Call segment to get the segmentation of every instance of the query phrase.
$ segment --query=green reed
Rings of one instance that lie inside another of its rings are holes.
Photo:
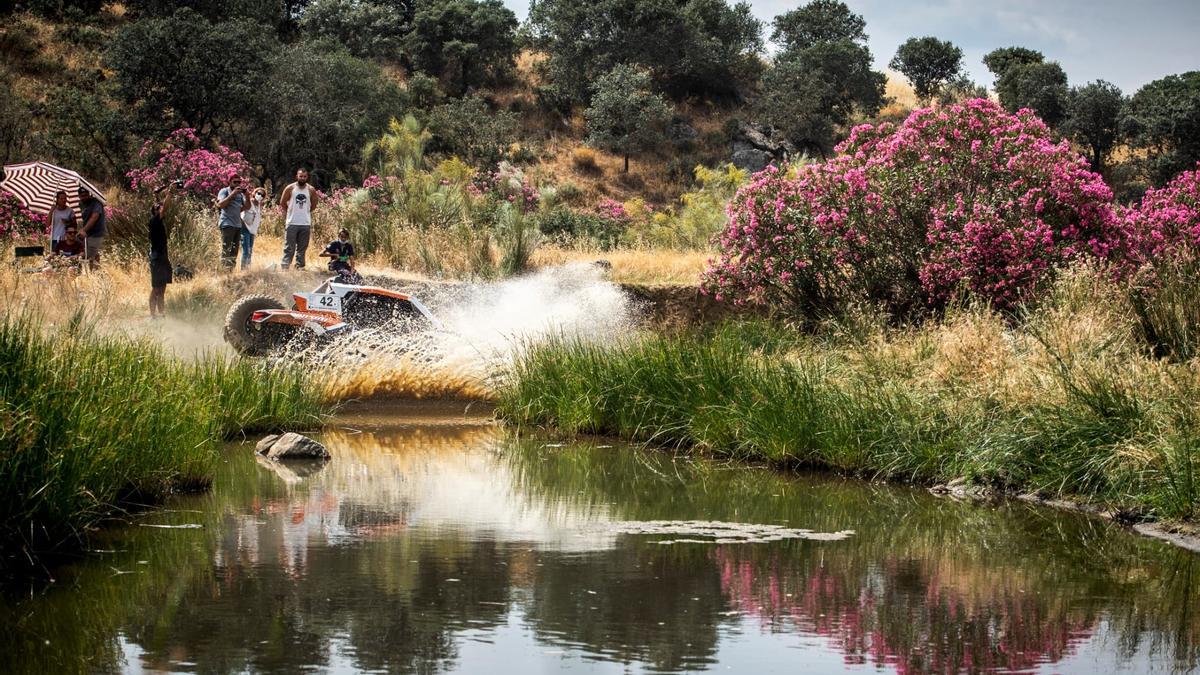
[[[1200,502],[1200,413],[1195,412],[1200,372],[1197,362],[1166,363],[1129,341],[1109,339],[1106,345],[1084,344],[1077,318],[1053,311],[1024,327],[1009,327],[980,312],[965,321],[976,332],[958,331],[950,324],[853,337],[805,336],[763,323],[732,324],[709,330],[672,335],[643,334],[606,346],[567,338],[529,347],[516,361],[500,393],[499,414],[513,424],[554,427],[564,432],[605,434],[744,459],[818,467],[872,477],[931,483],[963,477],[1007,491],[1035,491],[1052,496],[1071,496],[1104,503],[1150,517],[1191,518]],[[930,376],[946,360],[945,347],[964,339],[966,359],[998,349],[1009,359],[996,369]],[[1076,341],[1064,348],[1058,339],[1035,334],[1053,325]],[[1115,323],[1104,331],[1131,330],[1131,325]],[[985,343],[978,335],[1002,337]]]
[[[159,501],[172,491],[206,486],[219,459],[219,440],[246,431],[315,426],[323,409],[318,393],[307,378],[293,371],[216,358],[192,362],[173,359],[153,344],[93,335],[76,320],[56,332],[45,333],[28,316],[0,319],[0,524],[0,565],[77,542],[87,530],[127,505]]]

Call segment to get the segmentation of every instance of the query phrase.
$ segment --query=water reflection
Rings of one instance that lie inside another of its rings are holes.
[[[379,428],[377,420],[357,420],[324,436],[336,458],[326,466],[282,467],[256,464],[247,446],[234,447],[212,494],[177,500],[168,512],[147,513],[141,524],[202,524],[202,529],[129,528],[110,534],[85,561],[63,570],[58,583],[0,606],[0,664],[5,672],[84,672],[166,670],[293,672],[303,669],[392,672],[570,670],[810,669],[918,672],[1184,670],[1197,665],[1195,556],[1129,535],[1105,523],[1013,504],[996,508],[949,503],[917,491],[823,478],[793,478],[625,449],[518,442],[490,425],[443,419],[431,424]],[[857,533],[842,541],[787,540],[756,544],[655,544],[667,535],[631,534],[609,522],[700,519]]]

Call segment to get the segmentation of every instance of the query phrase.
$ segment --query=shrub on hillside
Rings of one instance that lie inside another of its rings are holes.
[[[597,154],[594,149],[586,147],[578,147],[573,150],[571,154],[572,165],[578,170],[589,173],[597,171],[599,168],[597,162]]]
[[[825,163],[789,170],[768,167],[737,193],[729,207],[730,222],[719,240],[720,257],[705,274],[704,285],[709,292],[736,303],[763,302],[785,305],[796,314],[836,311],[848,301],[865,300],[881,303],[898,315],[939,308],[964,293],[1004,310],[1035,297],[1057,268],[1076,258],[1123,258],[1127,244],[1123,224],[1114,211],[1110,188],[1065,141],[1055,142],[1048,128],[1029,110],[1010,115],[994,102],[978,98],[959,105],[914,111],[898,128],[890,124],[859,126],[837,149],[839,155]]]
[[[564,242],[588,242],[603,250],[609,250],[617,244],[623,232],[623,225],[595,214],[581,212],[562,206],[558,206],[538,214],[538,225],[540,232],[548,237]]]
[[[636,243],[680,249],[705,249],[728,222],[725,206],[740,186],[746,182],[748,174],[730,163],[719,168],[693,167],[696,186],[679,197],[679,205],[653,214],[642,222],[632,225],[627,232],[626,239]]]
[[[239,152],[218,144],[213,151],[205,148],[193,128],[183,128],[173,131],[157,148],[152,141],[146,141],[138,155],[147,164],[143,168],[130,170],[127,174],[131,187],[136,190],[140,189],[155,190],[175,180],[182,181],[182,190],[191,195],[206,199],[214,197],[221,188],[228,184],[228,177],[233,173],[248,175],[251,167]]]

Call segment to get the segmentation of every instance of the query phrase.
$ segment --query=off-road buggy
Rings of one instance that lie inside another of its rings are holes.
[[[356,273],[333,276],[311,293],[295,293],[292,308],[287,310],[275,297],[264,295],[248,295],[234,303],[226,316],[224,330],[225,340],[237,351],[246,355],[261,356],[299,341],[316,340],[363,328],[385,327],[399,331],[421,330],[436,327],[437,321],[420,301],[404,293],[389,289],[365,284]]]

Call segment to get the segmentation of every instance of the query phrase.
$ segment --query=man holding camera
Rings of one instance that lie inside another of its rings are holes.
[[[234,173],[229,176],[228,186],[220,190],[217,196],[216,205],[220,213],[218,226],[221,234],[221,263],[228,270],[233,270],[236,262],[241,232],[243,226],[242,213],[250,209],[250,201],[247,197],[246,190],[240,175]]]

